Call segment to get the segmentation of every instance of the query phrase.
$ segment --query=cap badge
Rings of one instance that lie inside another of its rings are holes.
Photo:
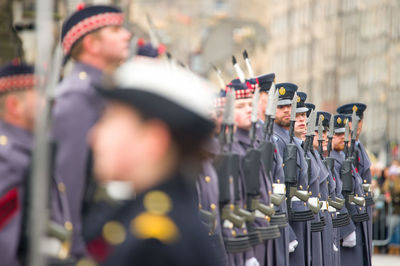
[[[358,108],[355,104],[352,109],[353,111],[357,112],[358,110]]]
[[[324,121],[324,115],[321,114],[319,118],[321,121]]]
[[[340,124],[342,123],[342,121],[340,117],[337,118],[337,123]]]
[[[297,97],[297,101],[298,103],[302,100],[301,99],[298,95]]]
[[[284,87],[281,87],[279,90],[279,94],[281,95],[285,95],[286,91]]]

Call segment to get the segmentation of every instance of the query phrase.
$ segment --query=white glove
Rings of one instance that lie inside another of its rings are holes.
[[[245,266],[260,266],[260,265],[256,258],[254,257],[253,257],[249,259],[245,262]]]
[[[338,251],[338,249],[334,243],[333,245],[333,251],[336,252]]]
[[[298,241],[296,240],[294,240],[290,242],[289,245],[289,253],[290,253],[294,252],[296,247],[298,246]]]
[[[353,232],[343,239],[343,241],[342,246],[345,247],[354,247],[356,244],[356,233],[354,230]]]

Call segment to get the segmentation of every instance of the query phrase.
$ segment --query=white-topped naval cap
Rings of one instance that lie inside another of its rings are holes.
[[[119,89],[125,89],[143,91],[162,97],[204,118],[209,118],[211,109],[212,111],[214,95],[217,90],[211,83],[186,69],[166,63],[166,62],[154,59],[141,59],[133,60],[122,65],[114,74],[114,84]]]

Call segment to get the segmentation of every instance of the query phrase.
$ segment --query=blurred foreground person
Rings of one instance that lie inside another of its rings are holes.
[[[201,148],[212,132],[214,126],[209,117],[212,104],[212,93],[207,89],[208,84],[186,70],[170,67],[162,62],[140,60],[140,62],[132,62],[123,66],[114,74],[113,84],[99,91],[110,101],[102,117],[93,129],[90,138],[94,156],[94,169],[98,179],[104,182],[122,181],[136,193],[136,199],[125,201],[98,224],[98,236],[88,244],[95,248],[89,248],[92,258],[102,265],[217,265],[215,255],[203,226],[199,220],[197,207],[195,203],[194,182],[198,173]]]
[[[55,171],[54,175],[58,178],[62,179],[64,183],[63,190],[67,195],[70,208],[72,225],[69,222],[69,229],[73,230],[73,235],[71,251],[72,255],[79,258],[85,254],[85,247],[82,235],[82,214],[88,212],[87,204],[83,206],[85,192],[91,183],[90,174],[91,170],[90,155],[90,150],[87,143],[87,135],[89,130],[98,119],[105,105],[104,101],[96,91],[95,86],[100,84],[103,73],[112,71],[129,56],[129,42],[131,35],[127,30],[122,27],[123,21],[123,15],[120,9],[110,6],[95,5],[86,7],[75,12],[64,22],[62,29],[62,45],[66,61],[71,58],[75,61],[71,74],[64,79],[57,88],[57,94],[53,112],[53,136],[56,144]]]
[[[32,132],[34,125],[34,121],[36,92],[34,89],[34,71],[32,66],[21,64],[10,64],[3,66],[0,70],[0,171],[1,176],[0,189],[0,237],[1,265],[19,265],[18,258],[18,247],[21,234],[21,225],[23,221],[24,194],[26,189],[25,185],[26,179],[29,173],[31,154],[33,139]]]

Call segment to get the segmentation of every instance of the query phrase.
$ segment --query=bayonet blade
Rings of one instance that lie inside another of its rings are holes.
[[[272,109],[274,98],[274,91],[270,90],[268,96],[268,101],[266,109],[265,114],[267,117],[271,117],[272,115]]]
[[[320,114],[318,121],[318,139],[319,141],[323,141],[324,140],[323,135],[323,117],[325,116],[321,115]]]
[[[217,75],[217,77],[220,87],[222,90],[225,89],[226,84],[223,79],[221,70],[217,68],[213,63],[212,65],[211,63],[212,67],[216,73]]]
[[[274,94],[273,101],[273,105],[271,107],[271,118],[274,119],[276,118],[276,114],[277,104],[279,99],[279,95],[278,90],[276,90],[275,84],[273,81],[272,86],[270,90],[271,91],[269,92]]]
[[[228,125],[234,125],[234,119],[235,97],[235,93],[233,89],[232,89],[229,94],[229,97],[227,94],[227,99],[229,102],[228,120]]]
[[[159,46],[159,42],[158,37],[155,32],[154,25],[152,20],[149,14],[147,13],[146,12],[146,17],[149,27],[149,29],[150,41],[153,47],[153,48],[157,48]]]
[[[317,115],[317,111],[315,110],[314,109],[311,113],[310,117],[311,117],[310,123],[311,122],[310,128],[311,132],[310,131],[311,135],[315,136],[313,135],[315,135],[316,123]]]
[[[329,127],[328,138],[333,138],[334,132],[334,118],[332,114],[329,122]]]
[[[296,113],[297,101],[297,97],[298,97],[296,92],[295,91],[292,101],[291,106],[291,110],[290,121],[296,121]]]
[[[353,110],[352,117],[352,140],[356,140],[357,134],[358,123],[359,121],[355,110]]]
[[[258,120],[258,108],[259,98],[260,92],[258,88],[256,88],[255,91],[254,96],[253,94],[252,105],[251,122],[254,123],[256,123]]]
[[[349,141],[349,132],[350,134],[349,130],[350,132],[348,121],[346,118],[345,129],[345,141]]]

